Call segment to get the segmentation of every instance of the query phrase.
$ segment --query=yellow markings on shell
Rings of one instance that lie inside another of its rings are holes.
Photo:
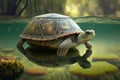
[[[33,22],[32,25],[31,29],[33,30],[30,30],[32,33],[39,34],[39,29],[38,31],[39,26],[38,28],[39,24],[38,26],[37,22]]]
[[[50,32],[52,32],[54,27],[52,26],[54,26],[53,21],[49,21],[41,25],[43,30],[49,33]]]
[[[69,29],[69,26],[67,22],[65,22],[61,24],[62,29]]]

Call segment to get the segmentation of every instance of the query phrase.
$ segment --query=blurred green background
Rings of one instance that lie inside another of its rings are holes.
[[[47,13],[58,13],[65,14],[72,17],[85,16],[109,16],[120,17],[120,0],[0,0],[0,15],[3,16],[9,15],[12,16],[30,17],[32,17],[36,15]]]

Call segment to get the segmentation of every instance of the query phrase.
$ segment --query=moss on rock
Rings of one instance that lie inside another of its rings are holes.
[[[118,60],[119,58],[120,57],[116,55],[111,53],[109,54],[102,53],[100,54],[94,54],[93,59],[94,60]]]
[[[98,78],[104,76],[108,74],[112,74],[118,72],[119,71],[117,67],[107,62],[103,61],[98,61],[96,62],[91,62],[91,67],[86,69],[85,69],[81,67],[77,64],[75,64],[71,65],[71,66],[69,70],[70,73],[75,75],[87,78]]]
[[[18,61],[16,60],[14,56],[4,56],[0,55],[0,79],[3,79],[7,80],[5,79],[13,80],[20,76],[23,72],[24,68],[22,64]]]

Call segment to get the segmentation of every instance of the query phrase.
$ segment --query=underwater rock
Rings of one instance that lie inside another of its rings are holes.
[[[45,70],[40,68],[27,68],[23,70],[25,71],[24,72],[29,75],[36,76],[40,76],[45,75]]]
[[[13,48],[3,48],[2,47],[1,52],[6,53],[11,53],[15,51]]]
[[[0,55],[0,79],[7,80],[5,79],[9,80],[13,80],[17,78],[23,73],[24,69],[23,65],[18,61],[16,60],[14,56],[4,56]]]
[[[109,74],[113,74],[118,72],[119,71],[117,67],[107,62],[103,61],[98,61],[96,62],[91,62],[91,67],[86,69],[84,69],[77,64],[75,64],[71,65],[70,69],[69,70],[70,73],[81,77],[88,78],[93,78],[91,79],[95,78],[99,78],[105,76]]]
[[[101,54],[94,54],[93,59],[91,60],[95,61],[106,60],[104,61],[112,60],[110,61],[115,60],[119,60],[119,56],[118,56],[114,54],[107,54],[103,53]]]
[[[93,57],[92,61],[106,61],[118,67],[120,71],[120,57],[118,55],[114,54],[105,54],[101,53],[103,54],[95,54]]]
[[[26,55],[25,56],[31,61],[37,64],[42,66],[46,66],[50,67],[53,66],[51,67],[57,66],[61,66],[67,64],[71,64],[77,62],[78,58],[80,58],[79,52],[76,48],[72,49],[70,49],[66,56],[57,56],[56,53],[56,49],[38,48],[29,47],[24,51],[26,51]]]

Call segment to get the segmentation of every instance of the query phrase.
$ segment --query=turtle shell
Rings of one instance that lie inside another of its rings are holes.
[[[66,36],[68,36],[74,34],[79,34],[84,31],[80,29],[80,28],[70,17],[63,15],[52,13],[48,13],[50,14],[45,14],[37,16],[34,17],[30,23],[28,23],[28,24],[25,28],[23,32],[20,36],[21,38],[25,39],[29,39],[39,41],[43,41],[52,40]]]

